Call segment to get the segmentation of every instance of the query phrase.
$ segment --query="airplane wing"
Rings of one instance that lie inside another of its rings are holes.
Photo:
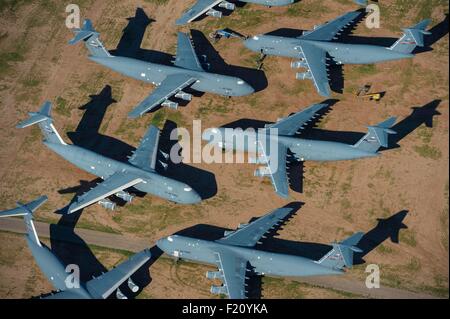
[[[261,217],[256,220],[237,229],[237,230],[216,241],[226,244],[230,245],[251,247],[255,246],[266,233],[272,228],[279,223],[294,210],[291,208],[279,208]]]
[[[322,25],[317,27],[313,30],[305,33],[299,38],[309,40],[330,41],[334,39],[341,34],[343,30],[349,26],[360,16],[361,12],[357,11],[353,11],[355,12],[350,12],[343,15],[339,17],[334,20]]]
[[[205,13],[210,9],[222,2],[224,0],[198,0],[193,7],[192,7],[185,12],[176,22],[177,25],[183,25],[188,23],[191,22]]]
[[[77,198],[77,200],[70,205],[68,209],[68,213],[70,214],[74,212],[99,201],[118,192],[133,186],[143,181],[142,179],[132,174],[128,173],[120,172],[116,172],[102,182],[98,184],[93,188],[87,192]]]
[[[177,53],[174,65],[190,70],[203,71],[197,55],[195,51],[191,40],[188,34],[180,32],[178,32],[178,36]]]
[[[90,294],[95,298],[100,298],[105,299],[115,291],[124,282],[131,276],[150,259],[151,255],[150,251],[146,249],[138,253],[108,272],[103,274],[100,276],[91,280],[86,283],[86,287]]]
[[[226,294],[230,299],[246,299],[245,283],[246,279],[245,277],[247,270],[247,265],[248,261],[238,256],[227,250],[217,248],[215,252],[216,264],[221,274],[221,280],[223,281],[223,285],[218,292]]]
[[[271,154],[267,154],[267,153],[261,142],[259,142],[259,147],[261,162],[267,165],[258,169],[255,173],[255,175],[260,176],[269,176],[277,194],[284,198],[287,198],[289,193],[289,185],[287,177],[286,166],[287,148],[279,142],[278,145],[278,152],[274,152]]]
[[[303,43],[301,46],[301,50],[308,68],[308,78],[312,80],[316,88],[320,95],[327,97],[331,95],[331,90],[329,84],[328,74],[327,72],[326,51],[322,49],[307,43]]]
[[[294,135],[309,121],[314,118],[317,112],[328,106],[327,104],[315,104],[301,111],[282,119],[275,123],[267,127],[268,130],[273,128],[278,129],[278,134],[281,135],[290,136]]]
[[[158,106],[183,89],[192,84],[197,80],[191,76],[184,74],[174,74],[166,77],[156,89],[134,109],[127,115],[131,118],[136,118],[140,116]]]
[[[146,170],[154,170],[156,163],[160,132],[158,128],[152,125],[151,125],[147,131],[141,142],[139,146],[133,153],[129,160],[130,163],[136,166]]]

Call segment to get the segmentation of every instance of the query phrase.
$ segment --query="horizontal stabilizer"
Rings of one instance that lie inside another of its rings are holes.
[[[42,105],[40,111],[36,112],[29,112],[30,117],[28,119],[21,122],[15,127],[19,128],[24,128],[38,123],[47,120],[51,119],[50,113],[51,111],[51,102],[47,101]]]
[[[19,216],[24,216],[24,220],[27,232],[28,239],[33,243],[39,247],[42,246],[39,240],[37,232],[33,222],[33,212],[37,209],[48,200],[47,196],[41,196],[33,201],[26,204],[17,203],[17,208],[12,209],[0,212],[0,217]]]
[[[431,21],[430,19],[427,19],[422,21],[416,25],[412,27],[403,29],[404,32],[412,37],[417,45],[423,47],[424,45],[424,35],[431,35],[431,32],[426,31],[426,27],[427,28]]]
[[[383,147],[388,147],[388,135],[391,134],[396,134],[396,132],[390,129],[395,123],[396,121],[396,117],[392,117],[387,120],[381,123],[376,126],[369,126],[369,132],[371,132],[375,135],[378,140],[379,144]]]
[[[320,264],[327,267],[335,269],[343,269],[344,267],[351,268],[353,265],[353,257],[354,253],[361,253],[362,251],[357,245],[364,235],[364,233],[360,232],[353,235],[345,240],[341,242],[332,244],[333,247],[331,251],[330,251],[318,261],[316,263]]]
[[[0,213],[0,217],[21,216],[27,215],[31,214],[44,203],[48,200],[48,196],[41,196],[35,200],[31,202],[26,204],[18,203],[17,204],[18,207],[10,210],[2,211]]]
[[[391,50],[407,54],[411,54],[415,49],[418,46],[422,47],[425,46],[424,35],[430,35],[431,33],[425,30],[432,20],[428,19],[423,21],[412,27],[403,29],[404,33],[402,37],[393,45],[389,48]]]
[[[75,37],[68,42],[69,44],[73,45],[88,38],[94,34],[98,34],[93,27],[92,24],[91,20],[87,19],[83,21],[83,25],[81,29],[74,29],[74,31]]]
[[[396,134],[397,133],[390,128],[396,123],[396,117],[392,117],[387,120],[375,126],[368,126],[368,132],[361,140],[356,143],[353,147],[369,153],[375,153],[382,147],[388,148],[389,144],[389,140],[388,136],[392,134]]]

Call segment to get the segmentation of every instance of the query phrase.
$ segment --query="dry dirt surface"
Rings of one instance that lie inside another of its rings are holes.
[[[229,228],[292,202],[305,203],[276,238],[278,247],[297,245],[300,252],[305,243],[327,243],[344,238],[357,231],[368,232],[367,253],[360,264],[347,272],[347,278],[364,281],[367,264],[379,264],[382,285],[440,297],[448,297],[449,256],[448,251],[448,27],[447,1],[409,1],[387,0],[381,2],[381,29],[368,29],[363,22],[354,30],[354,36],[383,38],[378,43],[394,42],[401,34],[401,28],[413,25],[423,18],[432,18],[431,50],[424,50],[413,59],[366,66],[344,66],[344,92],[332,94],[339,101],[308,135],[323,139],[358,140],[354,132],[366,133],[366,125],[373,125],[391,116],[398,116],[397,135],[391,141],[393,147],[376,158],[354,161],[326,163],[305,162],[301,186],[291,191],[289,200],[278,198],[269,181],[253,177],[255,164],[191,164],[173,169],[179,177],[201,186],[208,199],[195,206],[176,205],[151,196],[138,197],[131,203],[111,212],[95,205],[84,209],[76,227],[124,235],[148,242],[150,247],[160,237],[200,224]],[[49,201],[36,213],[38,221],[57,222],[60,216],[53,213],[63,207],[78,193],[85,191],[94,177],[78,169],[44,147],[38,128],[16,129],[15,125],[47,100],[54,102],[53,116],[56,128],[67,142],[81,121],[88,122],[90,136],[80,135],[96,150],[124,155],[137,145],[150,123],[163,127],[166,119],[190,130],[194,119],[201,119],[203,128],[219,126],[243,119],[272,121],[323,100],[309,82],[295,80],[295,71],[290,68],[290,59],[274,57],[266,58],[263,67],[268,86],[249,97],[231,99],[205,94],[176,111],[163,109],[136,120],[127,119],[127,113],[153,90],[152,86],[121,76],[88,60],[87,51],[82,45],[70,46],[66,43],[73,35],[65,26],[65,4],[55,0],[38,1],[8,0],[0,4],[0,163],[0,209],[10,208],[17,200],[28,201],[42,194],[49,195]],[[249,4],[219,21],[208,17],[187,27],[175,28],[174,21],[194,0],[107,1],[79,0],[82,18],[91,18],[107,49],[134,53],[141,58],[152,56],[158,51],[174,54],[176,50],[176,32],[196,29],[196,51],[211,53],[205,40],[212,31],[227,27],[246,35],[270,32],[279,28],[308,29],[356,8],[352,1],[303,0],[287,8],[269,8]],[[27,298],[51,289],[32,259],[26,245],[12,234],[2,233],[3,248],[0,257],[0,298]],[[150,266],[152,280],[138,297],[167,298],[212,298],[208,291],[211,283],[203,277],[208,267],[188,263],[174,264],[162,257]],[[286,279],[264,278],[263,298],[312,298],[359,297]],[[257,55],[247,50],[238,39],[217,41],[213,46],[227,64],[241,67],[239,72],[261,83],[261,74],[255,72]],[[352,91],[366,83],[372,83],[375,91],[387,92],[380,103],[354,97]],[[93,251],[108,268],[127,257],[128,253],[94,248]],[[93,119],[87,116],[102,118],[99,128]],[[291,183],[298,184],[300,179],[291,174]],[[150,23],[139,23],[144,13]],[[220,61],[208,56],[213,66]]]

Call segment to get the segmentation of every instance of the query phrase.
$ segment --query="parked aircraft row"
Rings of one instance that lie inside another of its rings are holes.
[[[216,266],[218,270],[205,275],[210,279],[220,279],[224,285],[211,287],[211,292],[234,298],[246,298],[248,274],[297,277],[302,276],[342,274],[344,269],[353,266],[353,253],[363,253],[358,245],[364,233],[357,233],[338,243],[333,243],[328,252],[318,259],[314,259],[261,250],[258,246],[271,231],[296,211],[287,206],[275,210],[247,224],[240,225],[236,231],[226,231],[221,239],[209,240],[178,234],[168,236],[157,241],[157,246],[170,256]],[[70,203],[62,213],[66,216],[96,203],[108,209],[114,209],[113,195],[128,203],[134,198],[130,188],[181,204],[195,204],[203,200],[200,192],[188,184],[167,176],[164,172],[168,167],[169,154],[160,149],[160,130],[151,124],[140,144],[126,162],[113,159],[81,146],[67,144],[55,128],[51,114],[52,103],[47,100],[38,111],[29,113],[29,118],[16,125],[21,129],[37,124],[42,132],[44,145],[79,168],[101,179],[100,183]],[[352,160],[377,156],[379,149],[388,147],[388,135],[397,133],[392,129],[397,119],[392,117],[376,125],[369,126],[367,133],[355,145],[299,137],[310,122],[330,105],[322,102],[267,125],[263,129],[241,138],[228,138],[225,127],[212,128],[203,133],[203,140],[216,142],[219,148],[247,152],[250,145],[257,145],[255,164],[265,165],[256,170],[255,176],[269,176],[276,192],[280,197],[288,198],[287,162]],[[155,90],[129,113],[129,118],[136,118],[161,106],[176,109],[179,104],[172,99],[190,101],[193,97],[191,90],[229,97],[251,95],[256,89],[241,77],[210,72],[207,61],[198,55],[189,34],[178,32],[177,52],[172,65],[153,63],[128,57],[114,55],[105,48],[90,20],[85,20],[81,28],[73,31],[75,35],[70,44],[83,42],[90,53],[89,59],[123,75],[155,85]],[[266,34],[246,37],[242,40],[247,48],[264,56],[271,55],[293,58],[292,68],[305,68],[307,72],[297,73],[296,79],[311,79],[320,95],[327,96],[331,94],[327,70],[328,64],[367,64],[413,57],[412,51],[418,46],[423,46],[429,20],[425,20],[410,28],[404,29],[404,35],[390,47],[341,43],[336,41],[340,34],[359,19],[362,13],[356,10],[304,33],[301,37],[289,38]],[[83,283],[77,288],[67,288],[65,264],[39,240],[33,221],[33,212],[48,199],[43,196],[34,201],[0,213],[0,217],[23,215],[27,229],[27,243],[38,265],[57,291],[48,298],[107,298],[113,295],[120,299],[127,296],[123,289],[136,293],[141,289],[131,277],[152,257],[149,250],[141,251],[110,271]],[[234,11],[235,3],[222,0],[200,0],[178,20],[176,24],[186,24],[205,14],[219,18],[222,14],[217,8]],[[270,6],[290,5],[294,0],[247,0],[243,1]],[[268,142],[275,143],[277,151],[271,151],[266,146]],[[354,1],[362,6],[367,1]]]
[[[240,224],[238,229],[234,231],[226,231],[221,239],[213,240],[207,240],[175,234],[168,236],[157,241],[157,246],[164,252],[178,259],[185,259],[193,262],[212,265],[219,269],[215,272],[208,271],[205,276],[209,279],[218,279],[223,282],[223,286],[212,285],[210,290],[212,294],[224,295],[232,299],[245,299],[247,295],[247,282],[251,272],[255,275],[296,277],[326,275],[339,275],[344,273],[344,269],[352,267],[353,263],[353,254],[364,252],[356,246],[365,233],[357,233],[341,242],[333,243],[328,252],[319,259],[315,260],[294,255],[277,253],[261,250],[258,246],[271,231],[295,213],[296,209],[291,207],[284,207],[275,210],[247,224]],[[148,248],[134,255],[111,270],[86,282],[82,282],[77,285],[68,285],[69,274],[66,270],[66,266],[61,261],[45,244],[40,241],[33,221],[33,212],[48,200],[46,196],[42,196],[27,204],[18,203],[17,208],[0,212],[0,217],[23,216],[26,226],[26,238],[28,246],[39,267],[56,291],[41,297],[45,299],[104,299],[114,296],[118,299],[127,299],[127,294],[136,294],[141,288],[130,278],[153,257]],[[80,268],[80,272],[86,271]]]
[[[426,29],[431,20],[425,20],[412,27],[404,29],[404,35],[390,47],[336,42],[340,34],[361,18],[362,12],[356,11],[347,13],[296,38],[292,38],[263,34],[244,38],[244,45],[250,50],[261,53],[262,57],[269,55],[287,57],[297,59],[290,65],[295,69],[305,68],[306,72],[296,74],[296,78],[300,80],[312,80],[319,94],[326,97],[331,95],[327,67],[334,63],[339,65],[344,64],[371,64],[415,57],[412,53],[417,46],[424,47],[424,35],[430,34]],[[133,110],[129,114],[129,118],[135,118],[155,109],[160,106],[178,109],[178,103],[170,99],[175,98],[187,101],[192,100],[192,95],[182,90],[188,89],[231,97],[236,96],[246,96],[254,93],[255,89],[243,79],[237,77],[209,72],[207,61],[198,58],[194,47],[188,34],[178,32],[177,53],[172,65],[158,64],[127,57],[113,56],[104,46],[99,38],[99,33],[95,31],[90,20],[85,20],[81,29],[74,30],[75,36],[69,43],[74,44],[83,41],[90,53],[89,59],[123,75],[155,85],[156,89]]]

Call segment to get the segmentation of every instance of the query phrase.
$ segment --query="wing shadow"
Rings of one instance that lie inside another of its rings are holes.
[[[194,189],[195,189],[202,199],[207,199],[217,195],[217,185],[215,177],[213,173],[182,163],[175,163],[172,161],[167,162],[168,166],[166,170],[159,170],[159,172],[165,176],[176,179],[189,185]],[[167,154],[171,154],[172,150],[178,150],[177,154],[181,155],[181,147],[177,140],[171,140],[170,137],[172,132],[176,133],[177,125],[174,121],[167,120],[165,123],[160,136],[160,150]],[[178,136],[178,134],[174,134],[174,136]]]
[[[209,66],[208,71],[224,75],[239,77],[251,85],[256,92],[264,90],[268,85],[267,79],[263,71],[240,66],[235,66],[227,64],[224,60],[211,44],[204,34],[200,31],[193,29],[192,28],[191,33],[192,40],[195,46],[195,50],[199,57],[205,57]]]

